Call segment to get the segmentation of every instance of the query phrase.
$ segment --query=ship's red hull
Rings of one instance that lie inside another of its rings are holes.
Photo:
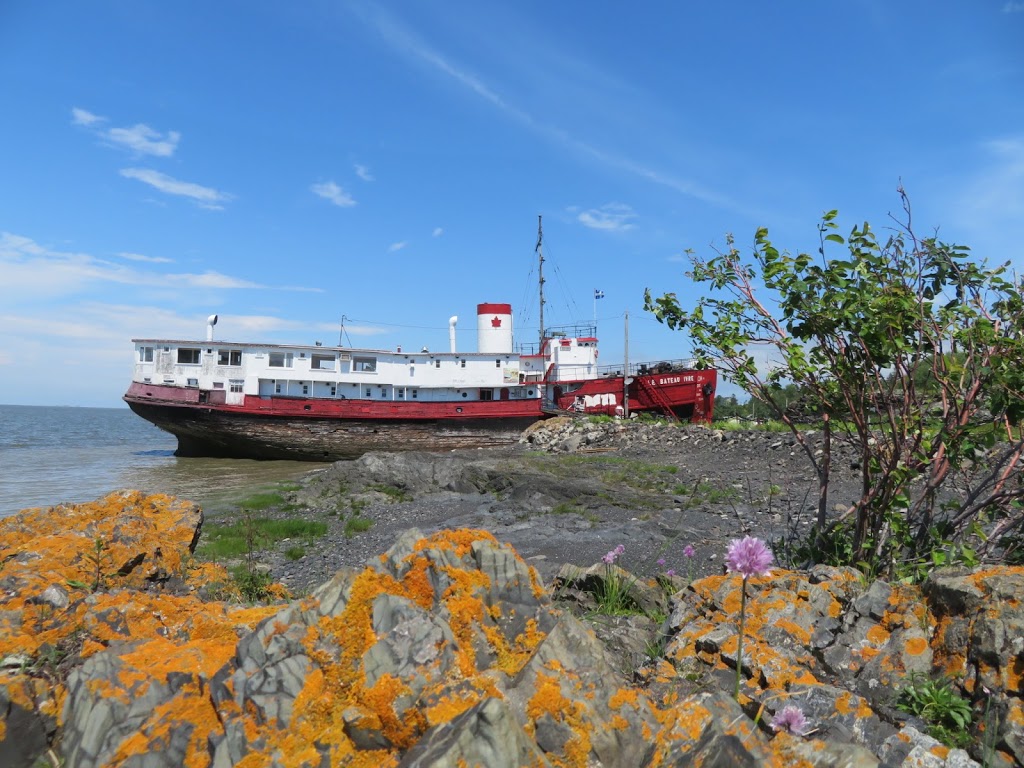
[[[135,413],[178,438],[176,455],[326,461],[355,458],[369,451],[446,450],[514,443],[525,428],[542,417],[539,400],[399,403],[363,400],[339,400],[246,396],[242,405],[226,405],[218,393],[133,383],[124,399]]]
[[[388,401],[246,396],[240,404],[227,404],[225,391],[133,383],[124,398],[134,412],[178,438],[177,455],[324,461],[351,459],[369,451],[440,450],[482,447],[513,443],[528,425],[555,412],[616,415],[622,413],[624,397],[622,376],[612,376],[578,382],[568,382],[555,388],[554,410],[543,410],[541,399],[514,399],[451,401]],[[629,387],[629,412],[654,412],[694,421],[710,421],[714,399],[715,371],[685,371],[632,377]]]

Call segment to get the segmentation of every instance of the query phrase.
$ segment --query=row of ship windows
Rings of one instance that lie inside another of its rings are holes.
[[[233,393],[243,393],[244,380],[228,380],[228,390]],[[479,389],[478,394],[479,399],[483,401],[489,401],[493,399],[495,393],[490,389]],[[395,387],[394,392],[396,399],[406,399],[406,387]],[[418,399],[418,388],[408,388],[409,399]],[[274,382],[274,394],[284,394],[281,382]],[[332,384],[329,389],[331,397],[338,397],[338,384]],[[198,387],[198,379],[190,378],[186,380],[188,387]],[[308,383],[302,383],[302,395],[309,395],[309,387]],[[371,387],[365,387],[365,398],[373,398],[373,393]],[[213,383],[213,389],[224,389],[224,382],[217,381]],[[380,396],[384,397],[388,392],[380,385]],[[164,384],[174,384],[174,379],[165,379]],[[468,392],[461,391],[461,397],[468,398]],[[529,390],[528,395],[533,396],[533,390]],[[148,377],[144,381],[151,381]]]
[[[406,393],[406,388],[402,387],[395,387],[394,392],[396,399],[405,399]],[[418,389],[414,388],[408,388],[409,399],[418,399]],[[330,397],[338,397],[337,385],[332,384],[329,389]],[[284,394],[281,383],[275,383],[275,394]],[[373,398],[372,387],[365,387],[365,398]],[[302,386],[302,395],[309,395],[309,385],[304,383]],[[386,391],[381,387],[380,397],[386,396]]]
[[[229,380],[228,385],[229,391],[233,393],[243,393],[244,380]],[[394,392],[397,399],[405,399],[406,387],[395,387]],[[274,394],[283,394],[284,392],[281,382],[274,382]],[[329,386],[330,396],[336,397],[338,392],[338,384],[333,384]],[[418,388],[408,388],[410,399],[418,399]],[[198,387],[199,383],[197,378],[188,378],[187,387]],[[301,387],[301,395],[309,395],[309,384],[303,383]],[[224,382],[216,381],[212,385],[214,389],[224,389]],[[366,398],[372,398],[372,387],[365,387],[365,394]],[[165,383],[174,384],[174,379],[166,379]],[[386,391],[381,387],[381,396],[386,395]],[[488,397],[480,399],[491,399]],[[462,397],[466,397],[465,392]]]
[[[242,366],[242,350],[217,349],[217,366]],[[177,365],[201,365],[201,348],[177,348]],[[268,367],[294,368],[294,354],[290,353],[271,352],[268,356]],[[377,358],[357,357],[352,360],[352,371],[371,373],[376,372]],[[317,370],[334,370],[336,359],[332,356],[313,354],[311,361],[311,368]],[[154,359],[155,347],[139,347],[139,362],[151,363]],[[501,368],[502,363],[501,359],[495,359],[496,368]],[[441,368],[441,360],[434,360],[435,368]],[[466,367],[466,360],[459,360],[461,369]],[[207,351],[212,355],[212,349]]]
[[[229,380],[228,385],[228,390],[233,393],[242,393],[244,390],[244,381],[240,379]],[[192,387],[198,387],[199,384],[198,379],[190,378],[187,381],[187,386]],[[213,389],[224,389],[224,382],[216,381],[213,384]],[[175,382],[173,378],[165,378],[164,383],[172,386]],[[148,383],[152,380],[147,376],[144,380]]]

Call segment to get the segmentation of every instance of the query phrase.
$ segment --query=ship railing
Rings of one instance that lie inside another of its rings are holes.
[[[589,324],[573,324],[560,326],[551,326],[545,329],[544,339],[579,338],[585,338],[589,339],[596,338],[596,326]],[[522,355],[539,355],[543,351],[539,342],[523,342],[515,345],[518,353]]]
[[[697,366],[697,361],[693,359],[674,359],[676,360],[650,361],[629,364],[628,375],[637,376],[664,374],[694,370]],[[597,372],[599,377],[619,376],[623,375],[623,364],[598,367]]]
[[[552,326],[545,329],[545,338],[596,338],[597,331],[596,326],[589,324],[568,324],[570,325]]]

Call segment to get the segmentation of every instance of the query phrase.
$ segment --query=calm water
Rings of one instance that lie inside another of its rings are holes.
[[[324,465],[305,462],[183,458],[173,457],[176,439],[132,413],[128,408],[94,408],[38,407],[0,405],[0,518],[25,508],[94,500],[113,490],[129,488],[175,495],[197,502],[210,512],[230,508],[232,502],[280,481],[295,479]]]

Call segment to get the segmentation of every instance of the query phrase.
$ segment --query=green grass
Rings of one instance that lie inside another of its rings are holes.
[[[731,420],[716,421],[712,422],[712,428],[724,431],[758,431],[774,433],[790,432],[790,428],[781,421],[770,420],[758,422],[741,420],[736,421]],[[820,424],[816,426],[812,424],[810,425],[799,425],[799,428],[804,430],[811,429],[820,428]]]
[[[255,494],[238,502],[238,506],[255,511],[265,510],[270,508],[285,505],[285,500],[279,491],[263,491]]]
[[[579,474],[581,467],[592,468],[598,472],[601,480],[610,484],[623,485],[639,490],[666,491],[670,489],[673,477],[678,471],[678,467],[671,465],[656,464],[623,457],[600,455],[563,455],[555,457],[547,456],[531,462],[536,469],[560,477],[573,477]]]
[[[358,534],[369,530],[373,524],[373,520],[359,516],[356,512],[345,521],[344,534],[347,538],[351,538]]]
[[[291,561],[296,561],[302,559],[306,553],[305,547],[301,546],[291,546],[285,552],[285,558]]]
[[[250,532],[245,521],[228,524],[209,524],[204,527],[202,541],[196,554],[203,559],[214,560],[236,558],[248,554],[250,539],[255,548],[269,548],[280,540],[296,538],[309,540],[323,536],[327,531],[327,523],[297,519],[284,519],[252,518]]]
[[[561,502],[553,507],[551,510],[551,514],[582,514],[584,508],[580,505],[574,504],[567,502]]]
[[[700,482],[692,486],[679,484],[674,487],[673,493],[677,495],[684,495],[689,497],[687,506],[692,507],[702,504],[717,504],[729,501],[735,501],[741,497],[740,490],[731,486],[719,487],[707,482]]]
[[[412,496],[405,490],[392,485],[380,484],[371,484],[366,486],[366,490],[378,492],[388,497],[394,502],[404,502],[412,500]]]

